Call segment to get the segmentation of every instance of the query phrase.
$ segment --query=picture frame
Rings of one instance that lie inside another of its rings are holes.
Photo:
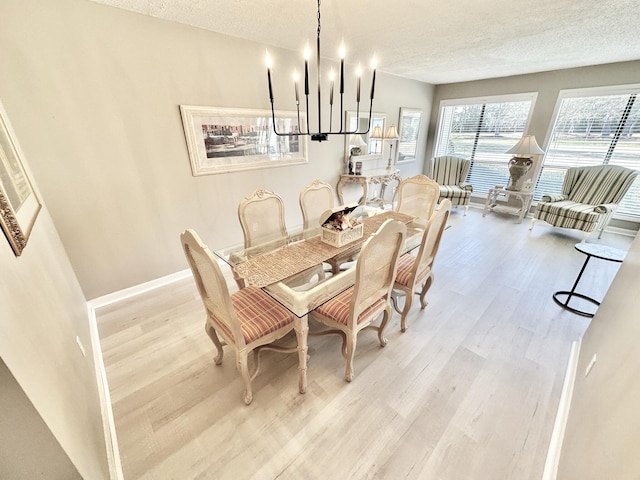
[[[25,166],[24,157],[1,101],[0,103],[0,222],[3,231],[16,256],[20,256],[25,248],[37,216],[41,208],[41,204]]]
[[[218,174],[255,169],[303,164],[308,162],[307,149],[308,135],[293,136],[277,135],[273,129],[272,110],[264,110],[180,105],[180,109],[193,177],[194,176]],[[298,131],[298,116],[297,112],[275,111],[275,119],[279,132],[289,133]],[[300,125],[306,125],[306,115],[300,113]]]
[[[416,160],[417,148],[419,139],[422,110],[413,108],[401,107],[399,117],[399,134],[398,145],[396,149],[396,156],[395,163],[400,164],[413,162]]]

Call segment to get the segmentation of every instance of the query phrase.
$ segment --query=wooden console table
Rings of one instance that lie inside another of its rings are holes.
[[[381,184],[381,189],[379,197],[371,199],[369,203],[384,203],[384,195],[386,187],[390,181],[396,180],[399,186],[401,179],[399,170],[378,169],[366,172],[360,175],[350,174],[341,174],[337,184],[336,191],[340,204],[344,204],[343,194],[342,189],[344,184],[353,183],[360,184],[362,188],[363,193],[358,203],[362,205],[367,205],[368,188],[368,184]]]

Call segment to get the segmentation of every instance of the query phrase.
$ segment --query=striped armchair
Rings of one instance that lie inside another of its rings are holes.
[[[472,185],[465,183],[470,167],[470,160],[452,156],[441,156],[433,158],[432,178],[439,184],[440,192],[439,200],[448,199],[452,202],[452,206],[457,206],[461,205],[465,207],[465,216],[469,207],[470,197],[473,190]]]
[[[582,242],[585,242],[591,232],[598,229],[600,238],[604,229],[609,222],[618,205],[636,178],[638,172],[624,167],[613,165],[602,165],[598,166],[574,167],[568,169],[564,180],[561,194],[555,195],[543,195],[541,200],[537,205],[531,225],[529,229],[532,230],[536,220],[542,220],[556,227],[580,230],[584,232]]]

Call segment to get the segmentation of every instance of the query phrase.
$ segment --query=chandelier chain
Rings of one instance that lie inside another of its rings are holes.
[[[321,22],[320,5],[321,1],[319,0],[318,1],[317,22],[318,23],[317,30],[317,36],[320,37],[321,29]]]

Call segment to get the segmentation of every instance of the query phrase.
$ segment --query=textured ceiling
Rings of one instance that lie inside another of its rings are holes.
[[[323,0],[321,7],[321,40],[323,57],[337,58],[337,50],[342,37],[347,47],[347,62],[367,64],[374,53],[381,71],[434,84],[449,83],[640,59],[640,11],[638,0],[450,0]],[[266,44],[301,51],[307,40],[314,46],[317,26],[317,3],[310,0],[91,0],[97,2]]]

